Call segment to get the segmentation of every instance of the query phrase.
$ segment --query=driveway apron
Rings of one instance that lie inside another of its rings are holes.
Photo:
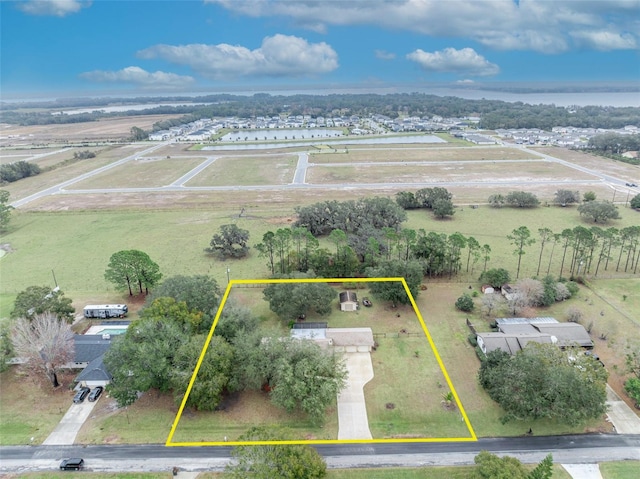
[[[363,386],[374,377],[370,352],[346,352],[344,356],[349,377],[345,388],[338,394],[338,416],[339,424],[338,439],[373,439],[369,428]]]

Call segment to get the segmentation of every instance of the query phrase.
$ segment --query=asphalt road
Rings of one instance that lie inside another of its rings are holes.
[[[587,435],[501,438],[485,438],[475,442],[359,444],[319,445],[315,447],[325,458],[329,467],[338,468],[400,466],[472,465],[474,456],[483,450],[514,456],[526,463],[538,462],[548,454],[552,454],[556,463],[579,464],[629,460],[640,460],[640,435],[610,435],[595,434]],[[166,447],[162,445],[107,445],[77,446],[5,446],[0,448],[0,472],[15,472],[33,470],[48,470],[57,468],[60,460],[69,457],[84,457],[88,469],[104,471],[166,471],[175,466],[188,470],[222,470],[229,459],[231,447]]]

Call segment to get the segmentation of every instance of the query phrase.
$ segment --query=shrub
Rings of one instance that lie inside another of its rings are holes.
[[[471,332],[468,336],[468,340],[470,344],[474,347],[478,346],[477,345],[477,338],[476,334],[472,333]]]
[[[631,399],[632,398],[635,402],[636,406],[640,405],[640,379],[636,378],[630,378],[625,382],[624,387],[625,390]]]
[[[583,313],[580,309],[573,307],[567,309],[566,313],[567,319],[567,321],[576,323],[580,323],[582,321],[583,317]]]
[[[569,291],[571,294],[571,296],[575,296],[579,291],[579,286],[576,282],[572,281],[570,281],[566,283],[566,286]]]
[[[474,305],[473,300],[467,293],[465,293],[457,299],[455,304],[456,308],[462,311],[466,312],[470,312],[474,309]]]
[[[555,286],[555,300],[558,301],[562,301],[567,299],[571,297],[572,295],[569,289],[565,284],[561,283],[557,283]]]

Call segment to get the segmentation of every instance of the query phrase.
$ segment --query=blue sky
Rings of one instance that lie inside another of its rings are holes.
[[[236,89],[258,89],[358,86],[367,87],[403,84],[478,82],[552,82],[615,81],[640,82],[640,0],[205,0],[167,1],[81,0],[12,1],[0,0],[1,37],[0,82],[2,98],[28,94],[92,94],[125,92],[145,94]]]

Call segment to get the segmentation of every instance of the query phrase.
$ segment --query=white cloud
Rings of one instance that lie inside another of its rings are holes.
[[[587,44],[582,38],[571,35],[571,31],[609,31],[611,35],[619,35],[622,39],[631,38],[636,46],[640,43],[638,13],[640,9],[640,0],[610,0],[606,1],[584,0],[454,0],[352,0],[329,1],[309,0],[204,0],[208,3],[214,3],[239,14],[255,17],[277,16],[290,18],[296,25],[321,31],[328,25],[374,25],[394,30],[404,30],[435,37],[472,39],[488,47],[503,50],[532,50],[547,53],[558,53],[574,47],[588,46],[600,49],[602,44],[608,44],[608,48],[628,48],[630,41],[603,41]]]
[[[389,52],[382,50],[376,50],[374,51],[376,58],[383,60],[392,60],[396,58],[396,54],[391,52]]]
[[[132,83],[140,86],[153,88],[158,87],[166,88],[181,87],[191,84],[195,81],[193,77],[180,75],[161,71],[149,72],[137,66],[131,66],[117,71],[106,71],[98,70],[82,73],[80,77],[90,81],[99,82],[124,83]]]
[[[88,0],[28,0],[18,3],[18,8],[25,13],[33,15],[54,16],[63,17],[69,14],[76,13],[82,9],[90,6],[92,2]]]
[[[606,31],[602,31],[583,30],[569,33],[577,42],[585,47],[602,51],[606,51],[622,49],[635,49],[638,45],[636,40],[631,34],[621,34],[616,32]]]
[[[310,43],[299,37],[278,34],[264,38],[260,48],[251,50],[243,46],[226,44],[208,45],[204,44],[172,45],[156,45],[138,52],[138,56],[143,59],[160,58],[176,64],[187,65],[197,72],[214,79],[225,79],[249,76],[269,76],[273,77],[290,76],[310,76],[335,70],[338,66],[337,53],[326,43]]]
[[[419,64],[421,68],[427,71],[454,73],[469,76],[487,76],[496,75],[500,70],[498,66],[488,61],[471,48],[465,48],[458,50],[451,48],[445,48],[444,50],[433,52],[428,52],[418,49],[406,56],[406,58]]]

